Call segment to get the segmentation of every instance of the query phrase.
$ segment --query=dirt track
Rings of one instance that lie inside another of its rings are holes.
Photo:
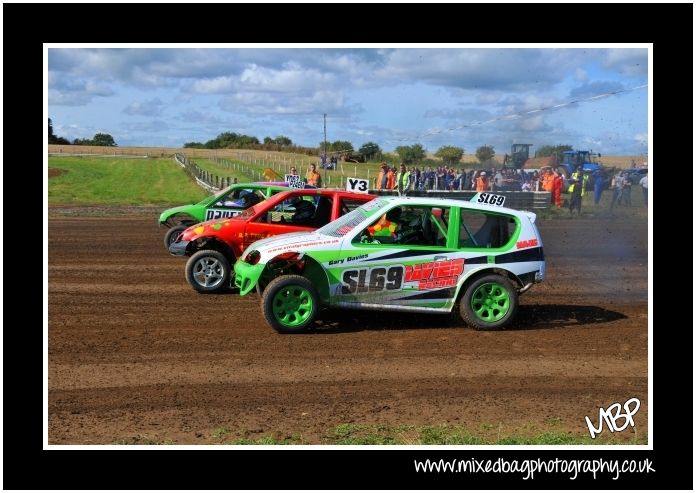
[[[596,422],[599,408],[637,396],[642,405],[634,420],[641,435],[647,434],[647,349],[648,345],[647,228],[645,222],[612,223],[598,220],[548,221],[540,223],[547,261],[547,281],[522,296],[519,314],[512,328],[499,332],[479,332],[459,327],[447,317],[403,315],[375,312],[332,311],[325,314],[317,330],[307,335],[279,335],[264,323],[256,294],[243,298],[235,294],[198,295],[187,285],[183,274],[184,260],[167,255],[155,217],[49,218],[49,443],[86,444],[128,442],[218,443],[239,438],[294,438],[306,443],[332,443],[334,427],[341,423],[403,425],[447,424],[464,426],[474,431],[493,425],[496,430],[537,433],[561,422],[561,430],[586,435],[585,414]]]

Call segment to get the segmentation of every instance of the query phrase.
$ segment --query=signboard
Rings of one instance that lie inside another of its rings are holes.
[[[285,175],[285,180],[288,184],[289,187],[294,188],[303,188],[305,187],[305,183],[299,175]]]
[[[369,181],[365,179],[355,178],[347,178],[346,183],[346,190],[352,192],[363,193],[367,194],[369,186]]]

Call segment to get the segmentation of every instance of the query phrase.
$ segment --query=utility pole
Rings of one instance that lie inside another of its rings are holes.
[[[327,156],[326,155],[326,113],[323,114],[324,120],[324,141],[323,146],[324,162],[325,164]]]

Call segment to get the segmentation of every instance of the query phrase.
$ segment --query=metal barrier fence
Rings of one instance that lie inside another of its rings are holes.
[[[503,191],[499,192],[485,192],[506,196],[505,207],[516,209],[541,209],[548,208],[551,204],[551,192],[534,192]],[[421,191],[418,190],[414,191],[409,191],[404,196],[415,197],[432,197],[447,198],[463,200],[469,201],[477,192],[469,190],[463,191],[451,191],[435,190]],[[378,190],[371,189],[369,193],[382,196],[398,196],[398,192],[394,191]]]
[[[506,196],[505,206],[515,209],[539,209],[548,208],[551,203],[551,192],[544,192],[498,191],[500,192],[488,192]],[[221,177],[203,170],[192,160],[180,154],[175,154],[175,159],[198,184],[210,192],[214,192],[230,185],[230,177]],[[405,196],[420,197],[433,197],[469,200],[478,192],[471,190],[408,190]],[[265,180],[259,171],[247,168],[243,165],[223,160],[215,160],[220,164],[230,169],[244,171],[254,177],[258,176],[259,181]],[[368,193],[383,196],[398,196],[398,191],[377,190],[372,189]],[[339,180],[340,188],[342,188],[343,181]]]

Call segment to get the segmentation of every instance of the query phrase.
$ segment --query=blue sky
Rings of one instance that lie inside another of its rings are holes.
[[[90,138],[97,132],[110,133],[120,146],[158,146],[179,147],[190,141],[204,142],[227,130],[263,138],[285,135],[298,145],[318,146],[323,138],[323,114],[327,113],[327,140],[349,140],[356,149],[370,140],[389,152],[399,145],[422,144],[430,153],[445,145],[455,145],[472,154],[480,145],[493,145],[499,155],[509,151],[511,143],[531,143],[535,146],[565,144],[611,155],[648,153],[648,88],[641,88],[589,101],[581,101],[596,95],[629,89],[648,84],[648,49],[639,48],[198,48],[48,48],[48,115],[52,120],[55,134],[69,139]],[[524,112],[557,105],[564,106],[528,114]]]

